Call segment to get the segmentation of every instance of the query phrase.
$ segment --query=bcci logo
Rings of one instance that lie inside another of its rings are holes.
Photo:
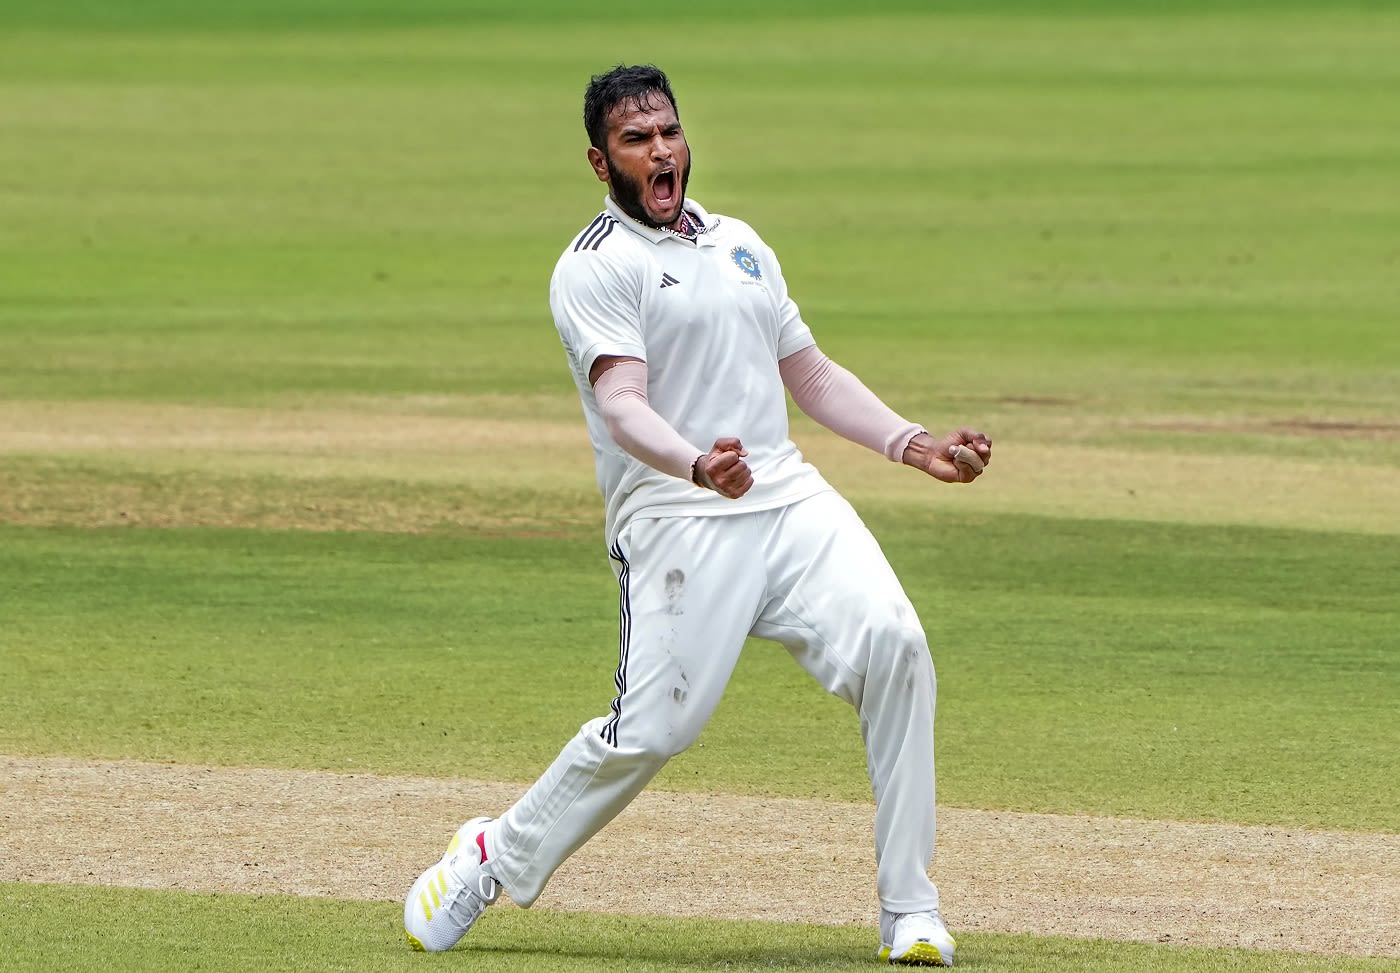
[[[743,247],[736,247],[731,252],[731,257],[738,268],[751,278],[755,280],[761,280],[762,274],[760,267],[756,259],[748,249]]]

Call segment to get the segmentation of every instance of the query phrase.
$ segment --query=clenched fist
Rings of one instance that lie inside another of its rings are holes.
[[[738,438],[726,437],[716,440],[710,452],[697,458],[694,467],[694,480],[697,485],[713,490],[730,499],[742,497],[753,485],[752,472],[743,458],[749,454]]]

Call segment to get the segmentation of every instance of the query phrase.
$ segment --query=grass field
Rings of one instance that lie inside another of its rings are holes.
[[[0,626],[0,753],[527,780],[610,698],[616,624],[588,446],[544,296],[552,261],[603,196],[584,163],[579,100],[588,75],[619,61],[655,60],[671,73],[696,160],[691,192],[712,210],[739,214],[766,236],[823,347],[914,419],[985,428],[997,442],[997,463],[973,490],[938,488],[795,419],[797,441],[864,513],[929,627],[940,678],[939,801],[949,806],[1400,834],[1400,666],[1394,635],[1400,614],[1400,178],[1400,17],[1383,4],[1042,4],[710,5],[667,16],[627,2],[599,14],[562,4],[249,2],[218,6],[11,2],[0,8]],[[0,883],[0,946],[26,970],[61,956],[66,968],[408,968],[389,905]],[[704,740],[657,781],[673,791],[868,800],[855,720],[772,647],[754,642]],[[857,968],[869,962],[869,930],[507,912],[471,950],[474,968],[683,969]],[[1392,961],[975,934],[963,938],[960,962],[999,969],[1395,969]]]
[[[83,933],[72,932],[70,891],[40,885],[14,895],[14,886],[0,884],[0,908],[24,920],[32,932],[51,944],[42,956],[22,950],[16,971],[49,970],[59,961],[65,969],[336,970],[420,971],[431,961],[402,947],[400,910],[388,904],[271,897],[177,895],[129,890],[99,890],[84,897],[94,914]],[[797,969],[847,971],[872,969],[868,931],[849,927],[729,923],[717,930],[714,923],[578,914],[507,912],[492,916],[474,935],[471,956],[449,955],[443,965],[495,973],[547,968],[569,971],[755,971]],[[982,934],[959,939],[962,950],[977,957],[967,965],[981,970],[1056,973],[1068,968],[1101,973],[1148,969],[1165,973],[1277,973],[1313,969],[1347,973],[1374,973],[1394,965],[1343,957],[1320,962],[1286,954],[1156,947],[1139,944]],[[224,927],[217,951],[190,939],[190,928],[205,930],[216,924]]]

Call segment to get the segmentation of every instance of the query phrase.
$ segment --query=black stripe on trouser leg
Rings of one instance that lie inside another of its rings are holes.
[[[619,580],[619,665],[615,675],[615,684],[618,694],[611,703],[612,715],[604,726],[600,735],[610,746],[617,747],[617,729],[621,714],[621,699],[626,690],[628,658],[631,626],[629,585],[630,567],[619,544],[614,544],[609,556],[620,563]]]

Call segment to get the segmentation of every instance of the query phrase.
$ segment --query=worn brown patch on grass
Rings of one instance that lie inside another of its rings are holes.
[[[562,419],[537,401],[533,417],[502,418],[500,402],[482,403],[482,417],[455,414],[468,406],[455,399],[444,414],[298,409],[279,410],[133,404],[0,402],[0,522],[47,525],[217,526],[323,530],[551,532],[598,529],[602,520],[590,447],[580,418]],[[1139,448],[1117,444],[1113,422],[1063,415],[1000,437],[990,471],[972,487],[940,485],[907,468],[898,468],[799,417],[792,425],[797,443],[832,483],[858,504],[903,503],[926,506],[930,516],[994,515],[999,513],[1400,533],[1400,467],[1385,454],[1368,463],[1364,450],[1337,456],[1318,449],[1284,455]]]
[[[1157,421],[1140,424],[1145,429],[1219,435],[1239,435],[1264,434],[1323,439],[1386,440],[1400,440],[1400,423],[1349,421],[1306,418],[1243,421],[1233,421],[1229,423],[1190,421]]]
[[[522,784],[31,757],[0,757],[0,880],[397,900],[467,815],[500,813],[521,794]],[[1400,956],[1400,836],[941,808],[936,876],[954,930],[979,930],[1374,956]],[[547,909],[871,925],[876,914],[870,806],[809,800],[647,792],[564,866],[538,903]]]
[[[591,473],[591,450],[580,422],[291,410],[251,410],[204,407],[0,402],[0,455],[10,454],[0,468],[0,522],[50,526],[210,527],[409,532],[556,532],[598,528],[602,515]]]
[[[172,469],[161,472],[127,469],[41,457],[12,460],[0,470],[0,522],[39,526],[182,528],[186,527],[239,528],[327,531],[343,530],[406,533],[508,533],[535,536],[602,530],[597,490],[586,484],[540,488],[522,485],[508,487],[468,482],[450,483],[343,476],[285,476]]]
[[[448,414],[383,414],[370,411],[303,409],[266,409],[95,402],[6,402],[0,402],[0,452],[80,453],[105,451],[201,453],[211,451],[305,455],[434,452],[475,456],[514,449],[523,443],[541,451],[562,450],[589,451],[582,422],[534,418],[518,419]]]

